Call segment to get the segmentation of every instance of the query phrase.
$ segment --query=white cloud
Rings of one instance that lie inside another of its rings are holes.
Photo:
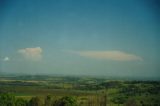
[[[38,61],[42,59],[42,49],[40,47],[36,47],[34,48],[26,48],[18,50],[18,53],[22,54],[25,58],[31,60]]]
[[[9,61],[11,59],[8,57],[4,57],[3,61]]]
[[[104,59],[118,61],[142,61],[143,59],[139,56],[132,54],[127,53],[120,51],[69,51],[70,53],[85,57],[88,57],[98,59]]]

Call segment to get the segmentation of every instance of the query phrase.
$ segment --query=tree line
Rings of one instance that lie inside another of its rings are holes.
[[[50,95],[49,95],[45,97],[44,102],[43,102],[42,98],[35,96],[37,97],[32,97],[29,101],[25,100],[22,98],[16,98],[15,95],[8,93],[2,93],[4,94],[0,94],[0,106],[77,106],[77,101],[74,97],[70,96],[65,96],[55,100],[54,101]]]

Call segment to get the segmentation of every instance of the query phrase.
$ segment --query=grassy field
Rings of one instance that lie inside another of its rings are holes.
[[[79,77],[49,76],[1,76],[0,79],[0,93],[8,92],[13,93],[16,97],[17,98],[22,98],[26,100],[30,100],[33,97],[37,96],[41,98],[43,100],[47,95],[51,95],[53,99],[56,99],[65,96],[72,96],[76,98],[78,102],[79,106],[100,106],[101,102],[106,102],[107,105],[112,106],[119,106],[124,105],[131,104],[139,106],[151,105],[159,106],[160,104],[160,90],[159,92],[160,86],[160,82],[158,81],[139,81],[131,80],[133,81],[119,80],[108,80],[104,78],[103,79],[99,78],[87,77]]]

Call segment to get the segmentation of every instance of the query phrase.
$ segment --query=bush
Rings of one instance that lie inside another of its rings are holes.
[[[15,106],[15,96],[11,94],[7,93],[3,93],[5,94],[0,94],[0,106]]]
[[[128,99],[125,104],[125,106],[137,106],[137,104],[135,100],[133,99]]]
[[[19,98],[17,99],[15,104],[17,105],[15,106],[27,106],[27,101],[23,100],[25,99]]]
[[[47,95],[44,101],[46,103],[43,105],[47,106],[51,106],[52,104],[52,99],[50,95]]]
[[[118,95],[114,97],[111,101],[116,104],[123,104],[127,99],[128,98],[123,95]]]
[[[70,96],[66,96],[64,97],[63,97],[60,99],[56,101],[55,100],[55,105],[53,106],[77,106],[77,102],[75,98]]]
[[[34,97],[29,101],[28,105],[31,106],[42,106],[42,102],[39,97]]]

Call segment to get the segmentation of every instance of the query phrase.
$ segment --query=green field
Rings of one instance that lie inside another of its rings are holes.
[[[104,78],[84,77],[77,77],[57,76],[1,76],[0,79],[0,94],[9,93],[14,95],[16,99],[21,98],[27,101],[29,101],[34,97],[38,97],[42,100],[42,104],[45,104],[45,99],[49,94],[53,101],[54,101],[61,98],[66,96],[70,96],[75,98],[78,106],[119,106],[123,105],[130,106],[159,106],[160,104],[160,81],[143,81],[129,80],[131,81],[123,80],[109,80]]]

